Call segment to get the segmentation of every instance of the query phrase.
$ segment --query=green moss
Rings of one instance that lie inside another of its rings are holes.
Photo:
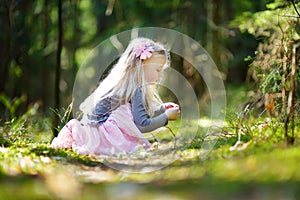
[[[250,117],[245,120],[241,120],[240,115],[233,111],[228,117],[224,127],[213,127],[207,126],[207,119],[190,122],[189,126],[179,129],[180,121],[168,124],[176,136],[177,148],[173,151],[164,151],[164,147],[173,147],[174,137],[168,129],[156,133],[155,137],[160,141],[159,148],[147,153],[139,152],[135,155],[115,157],[103,157],[80,155],[71,150],[50,148],[51,131],[36,131],[30,124],[13,130],[23,130],[13,134],[9,127],[3,127],[8,134],[3,134],[0,138],[1,145],[0,150],[0,184],[6,189],[0,190],[0,196],[6,199],[65,199],[68,194],[73,199],[98,199],[100,194],[104,199],[116,199],[130,193],[130,198],[139,199],[172,198],[191,199],[200,197],[206,199],[236,199],[249,197],[253,194],[262,199],[267,196],[273,199],[297,198],[300,180],[300,173],[298,169],[300,157],[299,138],[297,134],[295,146],[286,147],[283,134],[283,123],[275,119],[258,118]],[[149,173],[129,173],[112,169],[106,164],[110,162],[141,169],[157,165],[162,165],[173,156],[177,156],[175,160],[162,168]],[[190,144],[180,144],[182,136],[193,137]],[[300,132],[299,119],[295,119],[295,133]],[[276,196],[271,190],[276,190]]]

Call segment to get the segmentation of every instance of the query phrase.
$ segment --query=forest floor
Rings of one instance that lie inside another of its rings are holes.
[[[236,199],[287,200],[300,199],[300,139],[298,134],[300,130],[299,118],[295,122],[295,145],[286,146],[283,131],[283,123],[276,119],[270,119],[265,116],[257,117],[248,117],[244,122],[236,112],[227,112],[227,118],[222,127],[212,127],[207,119],[191,122],[191,126],[178,129],[178,122],[170,123],[170,128],[174,131],[174,135],[167,129],[149,137],[153,144],[150,150],[141,150],[131,155],[122,154],[113,157],[90,155],[78,155],[74,151],[49,148],[52,135],[48,128],[40,128],[47,123],[46,119],[41,123],[40,117],[26,125],[23,120],[13,120],[0,127],[0,186],[0,199],[79,199],[106,199],[110,200],[127,199],[213,199]],[[49,130],[42,132],[35,131],[40,129]],[[195,132],[192,126],[197,128]]]
[[[273,199],[300,199],[300,172],[299,168],[300,154],[300,144],[286,147],[283,142],[274,141],[274,137],[250,139],[243,137],[239,145],[235,146],[237,139],[235,135],[220,136],[209,138],[213,145],[212,149],[205,150],[203,144],[203,138],[196,136],[189,147],[174,147],[174,140],[164,140],[159,143],[154,143],[151,151],[142,150],[130,156],[125,154],[113,157],[79,155],[71,150],[60,150],[50,148],[49,142],[37,142],[33,140],[18,141],[10,146],[0,148],[0,182],[1,186],[0,193],[0,199]]]

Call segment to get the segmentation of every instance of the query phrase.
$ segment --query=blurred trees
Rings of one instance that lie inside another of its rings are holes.
[[[253,12],[264,10],[265,4],[271,0],[254,1],[248,0],[243,1],[235,0],[224,1],[220,0],[169,0],[165,1],[155,0],[101,0],[97,1],[87,0],[82,1],[76,0],[62,1],[61,13],[57,11],[59,1],[42,0],[38,1],[12,0],[1,0],[0,5],[0,23],[2,30],[0,37],[1,54],[0,65],[0,94],[4,93],[11,99],[26,95],[25,109],[30,103],[40,101],[44,112],[49,112],[49,108],[65,106],[71,102],[71,95],[74,79],[78,68],[91,49],[113,34],[136,27],[144,27],[149,26],[170,28],[188,35],[193,38],[206,48],[224,75],[224,80],[231,83],[242,83],[245,79],[248,64],[243,60],[247,55],[251,55],[257,44],[255,39],[249,34],[245,33],[241,34],[237,29],[229,27],[229,22],[246,11]],[[54,104],[55,71],[57,52],[59,13],[63,23],[62,45],[60,63],[61,72],[58,84],[60,95],[61,104]],[[187,68],[182,67],[182,63],[174,63],[174,67],[184,74]],[[195,77],[191,76],[191,81],[195,81]],[[203,93],[198,90],[199,96]],[[1,111],[5,109],[2,105]]]

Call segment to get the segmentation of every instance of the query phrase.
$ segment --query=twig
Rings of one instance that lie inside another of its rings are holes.
[[[154,140],[156,144],[156,148],[158,148],[158,141],[154,135],[152,135],[154,134],[150,132],[150,133],[154,139]]]
[[[176,147],[176,136],[170,127],[166,126],[167,129],[169,129],[174,138],[174,150]]]
[[[300,17],[300,14],[296,7],[295,2],[292,0],[290,0],[295,10],[299,17]]]
[[[300,18],[300,16],[289,15],[285,15],[279,14],[277,15],[281,17],[292,18]]]

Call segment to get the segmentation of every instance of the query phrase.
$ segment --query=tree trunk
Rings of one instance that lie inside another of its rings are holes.
[[[207,30],[207,49],[210,54],[216,65],[219,69],[222,69],[220,59],[220,41],[218,27],[220,19],[220,4],[219,0],[212,0],[207,2],[207,25],[208,23]]]
[[[289,145],[293,145],[295,140],[294,131],[295,126],[294,123],[294,96],[295,90],[296,76],[297,60],[297,56],[296,51],[297,53],[297,46],[298,48],[299,44],[294,44],[292,47],[292,59],[290,76],[290,80],[291,86],[288,94],[287,103],[287,108],[286,113],[287,115],[285,123],[285,129],[286,144]],[[289,132],[289,123],[290,125],[290,135]]]
[[[54,97],[54,109],[58,111],[59,110],[60,102],[60,92],[59,85],[60,81],[61,65],[61,61],[62,41],[63,30],[62,17],[62,0],[58,0],[58,35],[57,48],[56,59],[55,78]],[[54,116],[53,125],[53,132],[54,136],[57,136],[58,134],[56,127],[58,127],[59,117],[56,113]]]
[[[50,12],[49,5],[49,0],[44,0],[44,5],[42,17],[43,21],[43,42],[42,46],[44,49],[48,46],[49,38],[50,27],[49,24],[49,10]],[[46,66],[43,66],[42,69],[42,84],[45,86],[49,84],[47,84],[48,82],[49,72]],[[42,99],[45,104],[46,105],[50,105],[46,102],[50,102],[48,100],[49,96],[48,92],[49,92],[48,88],[44,88],[41,92],[42,92]],[[48,56],[47,54],[44,58],[47,64],[48,61],[49,63]]]
[[[73,18],[74,22],[73,27],[74,32],[75,32],[72,39],[73,40],[75,45],[73,47],[71,50],[72,70],[72,77],[71,82],[72,84],[75,80],[76,75],[78,67],[77,65],[76,58],[76,53],[79,43],[81,34],[80,27],[78,19],[79,19],[79,14],[78,1],[76,0],[73,3],[74,14]]]
[[[7,80],[8,74],[9,65],[11,60],[11,53],[10,55],[11,47],[12,23],[13,17],[12,19],[13,13],[13,1],[0,1],[0,6],[3,7],[2,14],[0,15],[4,17],[0,20],[0,24],[2,28],[2,33],[0,39],[0,50],[1,48],[0,55],[1,56],[0,63],[0,92],[6,91],[5,90],[5,84]]]

